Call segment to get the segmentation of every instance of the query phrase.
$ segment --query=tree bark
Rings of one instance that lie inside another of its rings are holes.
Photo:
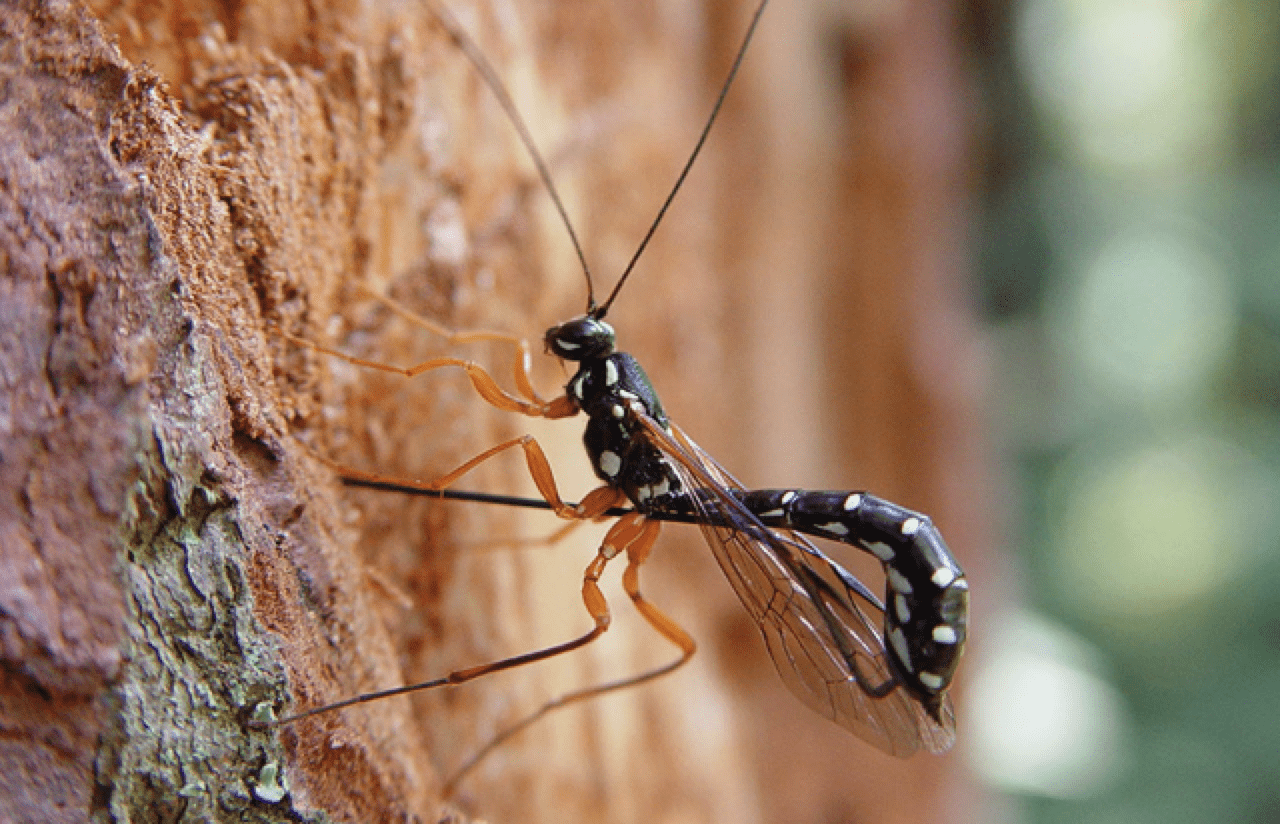
[[[531,338],[584,307],[583,277],[509,124],[468,63],[420,4],[130,2],[0,4],[0,255],[4,342],[0,349],[0,655],[0,821],[442,821],[780,821],[887,808],[902,820],[948,817],[940,799],[956,797],[951,760],[894,765],[789,704],[761,650],[695,531],[669,528],[645,573],[645,592],[703,640],[706,653],[664,682],[556,714],[498,750],[446,800],[441,781],[492,735],[560,693],[664,663],[674,657],[608,586],[617,619],[603,640],[575,656],[443,690],[361,706],[267,733],[246,726],[258,706],[295,711],[559,642],[590,628],[577,589],[602,532],[590,526],[551,548],[495,548],[506,536],[550,533],[554,518],[342,489],[318,456],[385,474],[432,479],[502,439],[531,430],[545,446],[567,499],[593,487],[575,424],[528,421],[489,408],[456,369],[407,379],[353,366],[297,343],[305,338],[359,357],[406,366],[443,353],[477,360],[510,388],[511,348],[498,343],[449,346],[368,296],[380,293],[453,328],[492,328]],[[847,483],[841,461],[750,447],[816,429],[848,400],[828,396],[847,374],[777,366],[825,362],[813,297],[837,286],[781,276],[823,258],[770,218],[789,208],[795,141],[833,158],[831,120],[777,119],[799,46],[830,21],[813,5],[776,3],[727,117],[611,317],[685,429],[761,485]],[[598,299],[611,287],[686,157],[747,21],[744,3],[474,2],[453,8],[509,85],[551,165],[593,266]],[[888,428],[930,426],[938,438],[911,442],[915,479],[945,478],[939,458],[975,441],[972,429],[935,424],[970,402],[961,394],[903,406]],[[527,472],[515,454],[487,463],[458,486],[531,495]],[[921,481],[902,503],[959,512],[945,483]],[[549,396],[566,373],[538,357],[535,384]],[[911,794],[885,803],[881,786],[857,776],[888,774]],[[909,246],[922,224],[910,221],[888,247]],[[778,393],[804,412],[778,422]],[[955,277],[925,259],[917,278]],[[807,206],[800,236],[822,230]],[[929,236],[953,253],[962,240]],[[955,311],[949,294],[928,311]]]

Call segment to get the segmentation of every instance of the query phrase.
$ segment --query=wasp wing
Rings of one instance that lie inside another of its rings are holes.
[[[681,477],[705,537],[726,577],[764,636],[768,651],[782,680],[803,703],[886,753],[905,758],[922,747],[934,753],[946,751],[954,742],[954,713],[945,697],[936,717],[900,683],[889,663],[882,635],[884,616],[882,604],[864,585],[797,532],[767,528],[733,495],[746,489],[676,426],[670,432],[645,415],[644,426],[653,443],[662,450]]]

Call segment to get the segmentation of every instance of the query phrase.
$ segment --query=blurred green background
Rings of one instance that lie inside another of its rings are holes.
[[[976,242],[982,309],[994,346],[996,436],[1009,463],[1002,498],[1013,519],[1006,532],[1015,547],[1014,603],[971,676],[970,764],[1009,800],[994,819],[1033,822],[1280,822],[1280,327],[1280,3],[1270,0],[1025,0],[970,9],[982,92],[986,186]]]

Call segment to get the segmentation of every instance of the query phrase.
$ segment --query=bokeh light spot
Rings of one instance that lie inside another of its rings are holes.
[[[967,699],[968,723],[963,746],[971,766],[986,782],[1006,791],[1062,798],[1081,798],[1097,795],[1115,782],[1126,763],[1127,712],[1118,691],[1101,675],[1101,657],[1091,646],[1067,630],[1038,616],[1022,612],[1003,617],[990,625],[1001,628],[989,641],[987,656],[976,669]]]
[[[1069,306],[1070,351],[1075,352],[1091,382],[1122,400],[1182,401],[1203,388],[1230,351],[1238,321],[1232,284],[1219,260],[1189,240],[1165,233],[1141,232],[1119,237],[1102,249],[1077,285]]]

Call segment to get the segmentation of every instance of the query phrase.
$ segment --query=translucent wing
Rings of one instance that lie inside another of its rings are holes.
[[[776,669],[791,691],[812,709],[889,754],[905,758],[922,747],[936,753],[947,751],[954,742],[954,714],[949,700],[944,697],[936,716],[898,681],[890,665],[883,643],[884,607],[868,589],[799,533],[765,527],[732,493],[746,489],[677,427],[668,432],[650,418],[643,423],[653,441],[668,457],[685,484],[706,539],[736,593],[761,630]]]

